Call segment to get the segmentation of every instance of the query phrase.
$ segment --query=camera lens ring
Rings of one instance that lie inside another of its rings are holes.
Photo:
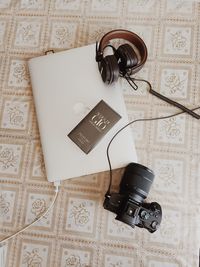
[[[125,169],[120,185],[120,194],[127,195],[129,195],[132,200],[137,202],[138,203],[142,203],[143,201],[147,196],[149,192],[154,179],[154,173],[152,170],[145,166],[137,163],[129,163]]]
[[[137,163],[130,163],[127,167],[131,164],[133,167],[133,165],[141,168],[153,174],[154,175],[155,175],[153,171],[154,170],[152,170],[149,168],[141,164]]]

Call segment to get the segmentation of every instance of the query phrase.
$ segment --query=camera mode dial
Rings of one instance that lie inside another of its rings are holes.
[[[153,202],[149,204],[145,203],[141,209],[140,214],[139,212],[140,220],[140,227],[144,227],[148,229],[148,231],[152,233],[157,230],[161,222],[162,216],[162,211],[161,207],[158,203],[154,202]]]

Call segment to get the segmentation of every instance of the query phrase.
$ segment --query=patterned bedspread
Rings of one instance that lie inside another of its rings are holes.
[[[43,54],[48,49],[59,51],[92,43],[101,38],[103,34],[112,29],[124,28],[139,34],[146,42],[149,54],[147,64],[136,76],[149,80],[157,91],[191,108],[200,106],[200,4],[195,1],[173,0],[19,0],[0,0],[0,238],[7,236],[31,222],[49,206],[54,195],[53,186],[46,181],[45,169],[27,65],[27,59]],[[133,229],[113,219],[115,215],[103,209],[102,205],[108,184],[109,176],[108,172],[81,177],[63,182],[58,199],[52,211],[41,221],[27,231],[6,243],[7,258],[6,267],[89,267],[198,267],[200,238],[199,224],[200,218],[200,122],[188,115],[183,114],[176,117],[157,122],[141,122],[131,126],[136,146],[139,162],[153,169],[156,175],[148,200],[161,202],[163,210],[163,219],[160,229],[153,234],[138,228]],[[120,80],[119,85],[123,91],[130,120],[170,114],[177,112],[176,108],[171,106],[149,94],[145,84],[139,83],[138,91],[131,90],[126,81]],[[117,189],[123,170],[114,170],[113,191]]]

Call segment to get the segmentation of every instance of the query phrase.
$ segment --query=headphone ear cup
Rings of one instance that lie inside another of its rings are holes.
[[[113,55],[109,55],[102,59],[99,65],[99,69],[103,82],[108,83],[106,84],[111,84],[113,82],[117,81],[117,80],[119,76],[119,68],[117,60],[115,56]]]
[[[132,47],[128,44],[124,44],[120,46],[119,46],[114,55],[115,55],[116,58],[118,62],[119,68],[121,72],[125,72],[127,69],[131,69],[132,68],[138,64],[138,58],[136,53]]]

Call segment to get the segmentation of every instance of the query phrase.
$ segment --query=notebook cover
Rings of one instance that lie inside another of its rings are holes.
[[[106,148],[113,135],[123,126],[128,122],[126,109],[121,89],[118,82],[109,86],[103,83],[95,59],[95,44],[90,45],[35,58],[29,60],[29,68],[36,111],[47,177],[49,181],[63,180],[108,170],[109,168],[106,156]],[[86,154],[66,136],[86,115],[100,100],[103,100],[118,113],[122,117],[103,138],[90,153]],[[137,158],[131,130],[127,128],[117,136],[110,148],[110,157],[113,168],[121,168],[131,162],[136,162]],[[78,112],[76,108],[81,103],[83,109]]]

